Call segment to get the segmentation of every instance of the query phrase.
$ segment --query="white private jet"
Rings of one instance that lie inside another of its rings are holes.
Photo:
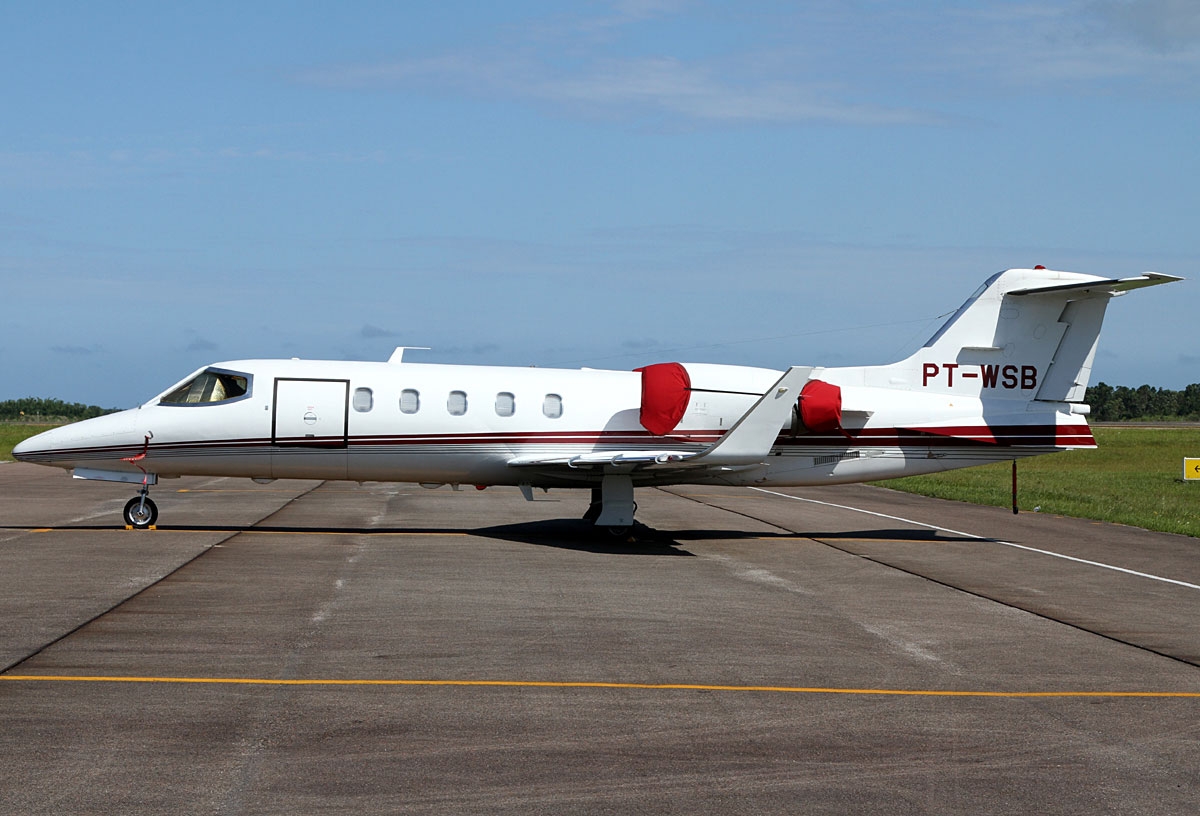
[[[148,490],[160,477],[205,476],[416,482],[428,487],[514,485],[530,500],[533,488],[591,488],[593,499],[585,518],[610,531],[625,531],[634,521],[634,487],[688,483],[788,486],[836,484],[917,475],[1095,445],[1083,402],[1103,317],[1110,298],[1133,289],[1181,280],[1154,272],[1118,280],[1039,267],[1001,272],[985,282],[917,353],[892,365],[827,368],[796,366],[784,371],[727,365],[662,363],[627,372],[403,363],[403,347],[386,363],[291,360],[242,360],[206,366],[140,407],[46,431],[19,444],[12,453],[19,460],[72,469],[75,477],[141,484],[140,492],[123,508],[129,527],[150,528],[159,516]]]

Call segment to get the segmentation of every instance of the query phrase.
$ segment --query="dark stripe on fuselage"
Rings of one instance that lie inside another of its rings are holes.
[[[718,440],[725,430],[708,430],[662,437],[636,431],[482,433],[351,436],[347,442],[350,452],[409,451],[415,453],[485,451],[503,454],[522,448],[533,448],[550,456],[558,447],[576,452],[580,446],[592,446],[590,450],[615,452],[651,448],[701,449]],[[780,452],[794,452],[787,449],[918,448],[1095,447],[1095,442],[1088,426],[1022,425],[860,429],[843,434],[780,434],[773,447]],[[190,455],[218,455],[324,449],[321,439],[289,439],[273,445],[269,438],[244,438],[238,439],[187,441],[150,444],[147,457]],[[119,459],[142,453],[143,443],[131,445],[86,447],[30,452],[21,458],[30,461]]]

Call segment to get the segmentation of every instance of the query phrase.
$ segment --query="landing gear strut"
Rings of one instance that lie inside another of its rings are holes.
[[[598,487],[591,488],[591,500],[588,508],[582,517],[583,520],[594,523],[600,515],[602,510],[602,490]]]
[[[596,527],[616,536],[625,535],[633,525],[636,505],[633,499],[633,484],[631,475],[626,474],[605,474],[600,487],[592,489],[591,502],[583,517],[586,520],[593,521]]]
[[[140,463],[147,456],[150,441],[153,437],[152,431],[146,431],[143,450],[138,454],[121,460],[130,463],[137,467],[142,473],[143,477],[138,496],[126,503],[123,512],[123,516],[127,525],[135,529],[148,529],[154,525],[158,516],[158,509],[155,503],[148,497],[150,484],[155,481]]]
[[[148,496],[148,486],[143,484],[138,496],[131,499],[126,504],[123,511],[123,516],[126,524],[136,529],[148,529],[154,525],[158,516],[158,509],[155,503]]]

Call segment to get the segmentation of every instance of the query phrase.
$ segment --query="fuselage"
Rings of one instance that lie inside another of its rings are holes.
[[[428,484],[518,485],[529,499],[534,487],[592,488],[592,502],[585,517],[599,527],[620,531],[634,523],[634,487],[686,483],[789,486],[835,484],[916,475],[1094,445],[1083,401],[1107,304],[1125,292],[1179,280],[1156,272],[1119,279],[1039,268],[1007,270],[988,278],[923,346],[903,360],[880,366],[829,368],[790,366],[787,371],[728,365],[661,363],[630,371],[404,364],[402,348],[386,363],[291,360],[239,360],[207,366],[138,408],[49,431],[15,446],[14,457],[73,470],[77,478],[141,483],[139,493],[123,510],[127,526],[153,527],[158,510],[147,494],[158,478],[187,475],[412,482]]]
[[[683,416],[671,433],[657,436],[641,425],[642,375],[631,371],[298,360],[238,360],[209,365],[139,407],[46,432],[21,444],[13,453],[21,460],[91,471],[265,478],[309,478],[545,487],[593,487],[601,474],[585,468],[514,468],[513,461],[664,448],[697,454],[721,438],[782,375],[773,369],[688,363],[693,386]],[[880,381],[886,368],[817,369],[822,379],[840,387],[847,412],[843,429],[816,433],[787,422],[761,463],[720,469],[653,469],[631,472],[635,484],[703,483],[797,485],[850,482],[930,472],[1094,444],[1083,418],[1058,405],[1033,414],[965,393],[953,398]]]

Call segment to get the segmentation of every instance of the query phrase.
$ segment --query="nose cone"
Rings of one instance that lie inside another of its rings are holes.
[[[43,432],[20,442],[12,449],[12,456],[18,461],[30,461],[33,455],[42,449],[39,440],[49,432]]]
[[[65,448],[65,443],[68,438],[73,438],[74,434],[67,431],[71,426],[56,427],[35,435],[17,444],[12,450],[13,458],[19,461],[44,462],[46,457]]]
[[[83,458],[93,458],[102,453],[104,448],[123,441],[122,437],[129,436],[134,420],[134,411],[124,411],[117,413],[78,422],[45,431],[19,443],[13,449],[13,457],[19,461],[59,466],[68,468],[73,467]]]

